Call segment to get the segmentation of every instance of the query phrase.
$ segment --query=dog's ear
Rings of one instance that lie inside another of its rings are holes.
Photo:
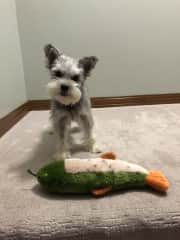
[[[98,58],[94,56],[89,56],[91,57],[85,57],[79,60],[79,64],[81,68],[82,67],[83,68],[85,77],[89,76],[91,72],[91,71],[95,66],[98,60]]]
[[[55,60],[59,57],[60,53],[59,53],[58,49],[57,49],[53,46],[51,44],[47,44],[46,46],[45,44],[44,51],[47,61],[47,68],[51,68],[51,67]]]

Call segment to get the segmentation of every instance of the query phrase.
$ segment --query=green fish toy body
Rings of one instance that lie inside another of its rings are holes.
[[[37,172],[36,176],[39,182],[44,189],[49,192],[56,193],[70,193],[74,194],[91,193],[96,196],[104,195],[106,193],[110,191],[115,191],[123,189],[142,188],[149,186],[158,191],[164,192],[168,189],[169,185],[168,180],[163,176],[161,172],[157,171],[149,171],[142,167],[138,165],[130,163],[120,160],[115,160],[100,158],[95,158],[93,159],[68,159],[59,161],[55,161],[43,167]],[[32,173],[31,171],[28,172]]]

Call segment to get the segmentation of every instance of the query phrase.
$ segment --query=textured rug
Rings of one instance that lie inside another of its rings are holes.
[[[115,151],[120,159],[140,164],[149,169],[157,169],[162,170],[169,180],[171,185],[167,195],[160,195],[150,191],[125,191],[111,194],[103,198],[95,199],[88,196],[57,196],[45,194],[37,185],[36,179],[26,173],[26,169],[30,168],[35,171],[45,163],[50,161],[51,157],[55,150],[55,140],[53,135],[48,135],[45,130],[48,123],[48,111],[33,111],[29,113],[6,134],[0,140],[0,239],[6,240],[33,239],[53,240],[54,239],[94,239],[98,240],[103,239],[126,239],[130,240],[153,239],[171,239],[175,240],[180,238],[180,105],[176,104],[174,105],[164,105],[131,107],[96,109],[93,110],[96,126],[95,134],[98,143],[104,151],[109,150]],[[83,152],[77,152],[75,156],[85,157],[90,154]]]

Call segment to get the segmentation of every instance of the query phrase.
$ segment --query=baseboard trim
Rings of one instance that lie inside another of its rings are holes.
[[[91,98],[92,106],[92,107],[96,108],[113,107],[126,106],[145,105],[164,104],[180,103],[180,93],[176,93],[172,94],[161,94],[141,95],[130,96],[114,97],[97,97]],[[45,110],[49,109],[50,104],[50,100],[32,100],[28,101],[28,106],[29,110]]]
[[[14,110],[4,117],[0,119],[0,137],[2,136],[13,126],[22,118],[28,113],[27,103],[24,103],[24,104]]]
[[[144,105],[165,104],[171,104],[180,103],[180,93],[175,93],[173,94],[162,94],[140,95],[133,96],[111,97],[99,97],[91,98],[92,106],[92,107],[97,108],[112,107],[129,106]],[[3,135],[14,125],[30,111],[35,110],[48,110],[50,107],[50,101],[48,100],[30,100],[19,107],[0,120],[0,137]]]

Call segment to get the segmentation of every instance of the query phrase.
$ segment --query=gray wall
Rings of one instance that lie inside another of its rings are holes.
[[[31,99],[46,98],[45,87],[44,87],[48,80],[47,74],[43,66],[43,59],[42,48],[44,44],[49,42],[55,44],[63,51],[74,56],[95,55],[99,57],[100,61],[94,73],[93,78],[88,81],[91,96],[106,96],[143,94],[158,93],[180,92],[180,0],[174,0],[111,0],[34,0],[27,1],[23,0],[16,0],[21,41],[24,61],[25,73],[25,77],[27,84],[28,97]]]
[[[0,0],[0,118],[4,116],[11,111],[26,101],[26,94],[24,77],[20,46],[19,39],[17,24],[15,4],[14,0]]]

